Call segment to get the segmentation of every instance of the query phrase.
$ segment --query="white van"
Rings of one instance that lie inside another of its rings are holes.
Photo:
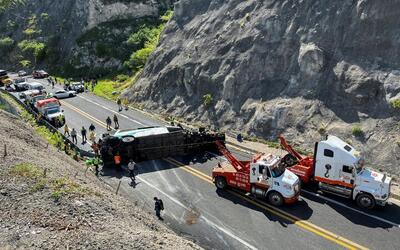
[[[43,84],[42,84],[38,82],[30,82],[28,83],[29,89],[30,90],[36,90],[34,89],[41,91],[45,88],[44,87]]]

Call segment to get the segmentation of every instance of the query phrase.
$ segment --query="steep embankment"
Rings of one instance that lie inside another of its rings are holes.
[[[7,249],[199,249],[196,245],[177,236],[154,218],[154,216],[144,211],[136,205],[128,202],[106,190],[101,182],[91,173],[84,174],[85,167],[51,146],[36,135],[35,131],[18,118],[0,109],[0,137],[1,147],[0,170],[0,247]],[[7,156],[3,157],[4,144],[7,148]]]
[[[43,68],[68,75],[84,76],[100,74],[104,75],[110,72],[125,70],[130,67],[124,67],[124,62],[128,60],[131,54],[142,48],[144,44],[131,44],[127,42],[129,36],[146,27],[151,28],[156,27],[162,23],[160,17],[166,10],[171,8],[174,0],[66,0],[62,1],[54,0],[26,0],[25,3],[4,11],[0,10],[0,55],[3,60],[0,61],[0,68],[16,70],[23,68]]]
[[[131,102],[140,103],[150,109],[164,112],[196,122],[208,123],[217,127],[242,131],[274,140],[279,133],[284,133],[290,139],[311,150],[313,142],[319,139],[327,133],[339,135],[366,153],[367,161],[378,168],[383,166],[393,173],[398,172],[400,149],[399,126],[400,108],[400,74],[400,62],[398,58],[400,47],[398,36],[400,32],[400,2],[387,0],[379,1],[358,0],[320,1],[278,1],[274,0],[258,1],[182,0],[176,4],[174,17],[169,23],[163,35],[159,46],[149,60],[140,79],[133,88],[125,93]]]

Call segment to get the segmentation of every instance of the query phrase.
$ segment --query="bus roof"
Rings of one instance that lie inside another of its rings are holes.
[[[167,127],[151,127],[147,128],[143,128],[130,130],[120,130],[116,132],[113,136],[121,138],[125,136],[132,136],[137,138],[139,137],[143,137],[151,135],[167,134],[169,131]]]
[[[48,98],[50,99],[46,99],[37,101],[37,106],[40,107],[50,103],[58,103],[56,104],[60,105],[59,101],[55,98]]]

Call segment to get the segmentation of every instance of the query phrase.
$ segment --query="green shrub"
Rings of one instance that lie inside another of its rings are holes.
[[[35,40],[24,40],[18,43],[18,45],[21,51],[34,57],[36,61],[39,61],[44,58],[45,54],[45,49],[46,47],[44,43],[38,42]]]
[[[390,103],[393,108],[400,109],[400,99],[397,99],[390,102]]]
[[[42,171],[40,171],[40,169],[34,165],[30,163],[21,163],[13,166],[10,171],[10,174],[16,176],[24,177],[32,179],[40,177],[42,175]]]
[[[321,124],[318,128],[318,132],[322,135],[326,134],[326,125],[325,124]]]
[[[38,191],[42,191],[46,186],[48,182],[47,179],[46,179],[43,178],[38,181],[31,187],[30,192],[33,193]]]
[[[0,49],[4,50],[7,49],[11,48],[14,44],[14,40],[12,38],[8,37],[5,37],[0,39]]]
[[[126,65],[130,68],[137,70],[143,67],[145,64],[148,58],[152,52],[153,50],[153,48],[145,48],[141,49],[132,54]]]
[[[352,135],[357,137],[361,137],[364,136],[364,131],[360,128],[362,127],[356,126],[352,128]]]
[[[211,94],[207,94],[203,95],[203,104],[206,106],[210,105],[212,103],[213,99]]]
[[[42,13],[40,17],[41,17],[42,20],[47,21],[50,17],[50,15],[49,14],[44,12],[45,13]]]
[[[171,19],[173,15],[173,11],[171,10],[167,10],[160,18],[162,21],[167,22]]]
[[[124,74],[120,74],[116,76],[116,80],[119,82],[123,82],[127,80],[129,77],[129,76]]]
[[[19,63],[23,68],[27,68],[31,66],[31,61],[27,60],[23,60],[19,61]]]

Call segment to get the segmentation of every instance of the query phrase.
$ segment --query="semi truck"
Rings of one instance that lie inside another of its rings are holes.
[[[215,141],[219,140],[225,143],[225,136],[223,133],[209,132],[204,129],[194,130],[185,129],[178,126],[153,126],[127,130],[120,130],[112,135],[103,134],[103,140],[100,151],[103,162],[105,166],[113,166],[114,162],[114,156],[118,154],[121,158],[121,163],[128,163],[130,158],[136,162],[190,154],[208,150],[215,151]]]
[[[312,155],[304,157],[288,144],[283,135],[279,136],[281,146],[289,153],[283,157],[283,161],[288,169],[300,177],[302,184],[308,184],[312,183],[317,184],[318,189],[323,192],[332,194],[354,200],[358,206],[364,209],[371,209],[378,205],[384,206],[389,198],[392,178],[386,175],[365,167],[365,160],[357,150],[347,143],[335,136],[329,135],[325,140],[315,143],[314,152]]]
[[[65,123],[65,118],[63,113],[61,109],[59,101],[55,98],[48,98],[50,99],[38,100],[36,103],[35,107],[36,107],[39,114],[46,120],[51,124],[56,127],[60,127],[64,125]]]
[[[217,141],[216,144],[221,154],[223,154],[228,161],[228,162],[219,163],[212,171],[212,178],[215,184],[218,189],[224,189],[228,187],[239,189],[251,194],[257,198],[268,200],[268,202],[275,206],[280,206],[284,204],[289,204],[297,201],[300,193],[300,183],[299,179],[296,175],[286,168],[280,157],[269,154],[270,155],[255,155],[252,160],[242,161],[237,160],[224,145]]]

